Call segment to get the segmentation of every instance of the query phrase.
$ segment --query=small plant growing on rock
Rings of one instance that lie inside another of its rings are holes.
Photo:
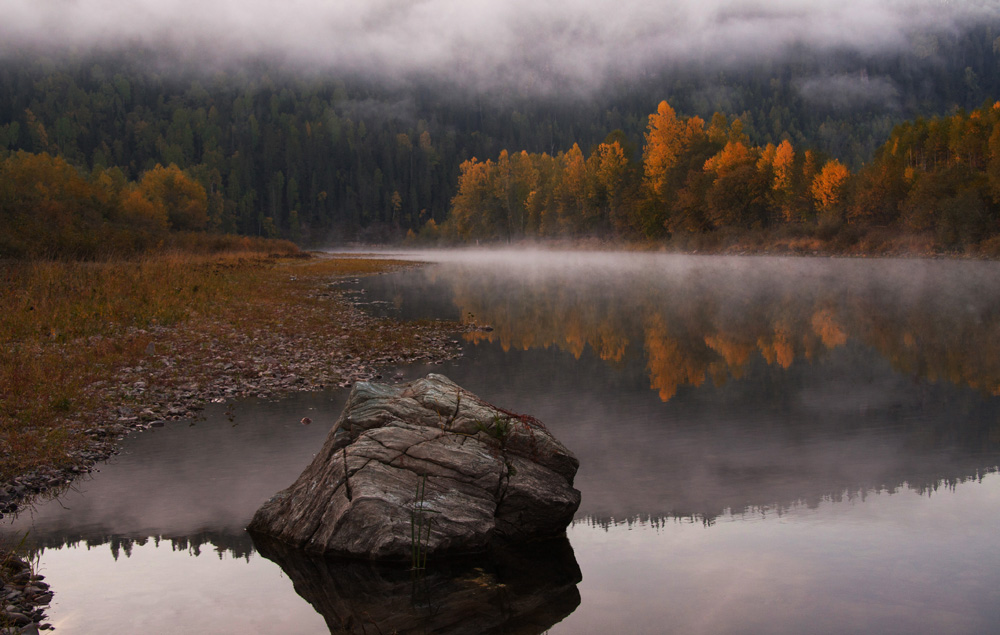
[[[505,449],[506,443],[509,436],[513,430],[514,425],[513,420],[509,417],[502,417],[498,414],[493,417],[492,423],[487,424],[477,421],[476,428],[491,437],[497,440],[500,445],[501,449]]]
[[[423,475],[417,485],[413,506],[411,510],[411,568],[418,571],[426,569],[427,551],[433,519],[426,515],[438,512],[427,507],[425,497],[427,476]]]

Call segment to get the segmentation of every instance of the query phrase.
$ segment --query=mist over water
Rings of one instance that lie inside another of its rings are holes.
[[[886,309],[917,303],[916,310],[935,306],[937,320],[960,319],[969,311],[987,312],[997,300],[1000,284],[994,276],[996,264],[972,261],[893,258],[860,259],[854,258],[830,258],[693,256],[667,253],[571,250],[526,247],[507,249],[453,249],[374,252],[366,249],[355,253],[373,253],[397,259],[440,264],[446,267],[424,269],[427,281],[473,279],[484,285],[500,284],[502,289],[529,280],[559,287],[565,284],[582,286],[610,282],[609,290],[619,301],[640,298],[653,287],[673,294],[671,304],[682,305],[686,301],[703,302],[710,298],[716,307],[739,306],[738,298],[764,300],[773,295],[879,301]],[[594,300],[604,300],[602,295],[594,293]],[[538,288],[535,293],[545,293],[548,289]],[[499,289],[490,287],[490,293],[495,295]]]

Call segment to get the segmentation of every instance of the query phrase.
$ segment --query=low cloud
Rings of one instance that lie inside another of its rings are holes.
[[[398,101],[381,101],[372,99],[364,100],[342,100],[338,103],[338,107],[342,114],[353,118],[384,120],[393,119],[411,122],[416,122],[416,109],[412,100],[406,99]]]
[[[1000,16],[998,0],[769,0],[682,0],[652,4],[642,0],[579,0],[569,3],[550,0],[370,0],[351,2],[339,0],[134,0],[7,0],[0,26],[0,47],[8,52],[27,49],[53,52],[143,46],[203,67],[210,63],[230,64],[263,57],[302,68],[363,74],[388,79],[427,75],[477,87],[515,86],[533,90],[570,85],[595,86],[609,79],[632,76],[661,66],[694,60],[730,64],[779,56],[793,44],[874,51],[910,47],[912,34],[923,31],[945,31]]]
[[[842,74],[804,79],[797,83],[798,92],[806,102],[814,106],[835,110],[870,107],[876,107],[880,109],[896,110],[900,108],[899,99],[900,95],[896,86],[890,79],[882,77],[869,78],[864,72],[854,74]]]

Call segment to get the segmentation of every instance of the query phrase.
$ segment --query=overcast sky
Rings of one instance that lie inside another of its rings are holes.
[[[180,52],[199,64],[211,61],[232,62],[261,55],[304,66],[396,76],[418,73],[442,74],[457,81],[479,83],[576,81],[593,84],[668,62],[705,59],[728,63],[778,54],[790,44],[804,40],[816,46],[882,50],[908,46],[914,31],[951,29],[1000,14],[1000,0],[652,0],[216,0],[3,0],[0,47],[14,50],[40,46],[64,49],[112,48],[137,43],[175,53]]]

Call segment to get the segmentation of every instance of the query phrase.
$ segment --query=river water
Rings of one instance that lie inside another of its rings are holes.
[[[375,313],[404,318],[442,318],[467,322],[463,358],[443,365],[385,369],[387,381],[440,372],[495,404],[537,417],[579,457],[582,504],[565,542],[508,560],[450,565],[415,581],[407,572],[259,551],[243,530],[257,506],[294,479],[319,447],[346,400],[345,390],[209,407],[199,421],[177,422],[127,439],[123,453],[73,490],[0,527],[6,538],[25,534],[56,594],[49,616],[63,633],[286,633],[345,632],[693,633],[991,633],[1000,626],[1000,266],[957,261],[745,258],[518,251],[414,254],[438,264],[341,284]]]

